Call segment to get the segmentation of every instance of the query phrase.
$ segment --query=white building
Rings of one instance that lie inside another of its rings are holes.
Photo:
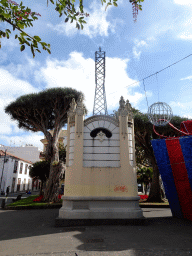
[[[32,164],[32,162],[21,158],[9,153],[2,150],[0,150],[0,181],[1,191],[6,192],[6,188],[10,185],[9,191],[12,192],[23,191],[30,190],[35,187],[37,190],[38,183],[36,184],[35,185],[29,175],[29,168]]]
[[[67,130],[61,130],[59,134],[58,143],[59,144],[63,145],[64,146],[68,145],[67,144]],[[45,138],[40,140],[43,144],[43,152],[41,152],[40,157],[41,160],[44,160],[44,153],[46,152],[46,148],[48,144],[48,142],[46,138],[44,137]],[[53,130],[48,132],[52,133],[50,134],[53,135]]]
[[[37,161],[40,161],[39,154],[40,156],[40,150],[36,147],[32,145],[26,144],[25,146],[15,147],[7,146],[0,144],[0,150],[4,150],[2,151],[8,150],[6,151],[18,157],[32,162],[33,163]]]

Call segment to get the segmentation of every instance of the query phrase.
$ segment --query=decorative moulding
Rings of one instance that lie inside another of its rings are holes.
[[[91,123],[95,121],[99,121],[103,120],[104,121],[108,121],[112,123],[116,126],[119,126],[119,121],[115,118],[110,116],[102,115],[98,115],[96,116],[92,116],[88,118],[84,121],[84,126],[86,126]]]

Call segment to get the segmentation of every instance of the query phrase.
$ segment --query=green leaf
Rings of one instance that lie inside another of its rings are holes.
[[[69,18],[67,17],[65,20],[65,22],[68,22]]]
[[[24,29],[24,24],[22,23],[18,23],[17,25],[20,29]]]
[[[20,49],[22,52],[25,48],[25,45],[21,45]]]
[[[33,55],[33,59],[35,56],[34,50],[32,44],[31,46],[31,51]]]
[[[7,39],[9,39],[9,33],[7,31],[6,34]]]
[[[38,42],[42,41],[40,40],[42,39],[38,36],[34,36],[35,40]]]
[[[30,43],[29,42],[25,40],[25,42],[29,47],[30,45]]]

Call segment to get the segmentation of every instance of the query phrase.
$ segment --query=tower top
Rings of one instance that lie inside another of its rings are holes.
[[[105,88],[105,52],[103,51],[101,51],[101,47],[99,47],[99,51],[96,51],[95,54],[95,94],[93,111],[93,115],[106,115],[108,114],[107,110],[107,106]]]

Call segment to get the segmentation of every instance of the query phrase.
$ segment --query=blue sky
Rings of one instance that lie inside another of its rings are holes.
[[[43,41],[51,44],[51,55],[44,51],[33,59],[29,49],[21,53],[19,45],[13,36],[8,40],[2,39],[2,46],[0,53],[0,144],[16,146],[28,144],[32,144],[42,149],[42,145],[40,141],[44,136],[40,133],[33,133],[18,129],[16,123],[10,120],[9,116],[4,113],[4,107],[19,96],[53,87],[73,87],[85,93],[85,103],[91,116],[93,107],[95,84],[95,70],[94,61],[95,51],[101,46],[102,50],[106,51],[106,93],[108,109],[110,113],[118,108],[118,103],[121,95],[130,101],[133,106],[143,112],[147,112],[147,107],[144,90],[143,83],[134,83],[158,71],[192,53],[192,5],[191,0],[158,0],[152,1],[146,0],[143,4],[143,11],[139,13],[137,22],[133,23],[132,8],[128,0],[118,0],[119,7],[109,7],[106,12],[102,6],[100,0],[84,0],[85,11],[91,14],[88,18],[83,31],[78,31],[72,24],[64,23],[65,17],[59,18],[51,3],[47,8],[46,1],[31,1],[23,0],[24,4],[40,14],[39,20],[35,22],[33,28],[29,28],[27,32],[32,35],[39,35]],[[145,80],[145,85],[149,106],[158,101],[167,102],[172,108],[173,114],[192,118],[192,71],[191,67],[192,57],[190,57],[150,78]],[[9,28],[6,24],[0,25]]]

